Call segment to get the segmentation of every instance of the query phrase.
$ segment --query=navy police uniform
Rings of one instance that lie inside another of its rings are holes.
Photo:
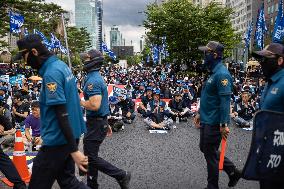
[[[219,42],[211,41],[206,45],[208,46],[199,47],[199,50],[205,52],[205,65],[209,68],[212,73],[205,83],[201,92],[200,107],[199,111],[200,115],[200,149],[203,153],[206,159],[208,176],[207,181],[207,189],[218,189],[219,171],[219,162],[220,152],[218,151],[222,138],[220,127],[230,123],[230,98],[232,93],[233,81],[229,72],[222,62],[222,58],[224,47]],[[224,170],[228,175],[230,180],[228,186],[230,187],[235,186],[241,175],[232,162],[225,156],[224,165]]]
[[[34,160],[31,180],[29,187],[31,189],[50,189],[56,179],[61,189],[83,189],[88,188],[86,185],[78,181],[75,176],[75,165],[70,153],[70,148],[67,144],[67,142],[59,125],[54,106],[64,104],[67,110],[69,116],[68,117],[73,134],[78,141],[80,137],[85,130],[85,125],[76,86],[75,79],[71,71],[65,63],[61,61],[55,56],[50,56],[43,64],[39,71],[39,73],[43,79],[42,87],[39,102],[40,100],[41,135],[43,142],[43,144],[37,156]]]
[[[98,111],[87,110],[86,114],[87,118],[87,132],[84,138],[84,152],[88,157],[88,163],[89,161],[88,169],[88,173],[87,184],[93,189],[97,189],[99,185],[97,181],[98,175],[98,170],[118,180],[122,180],[126,175],[126,172],[114,166],[100,157],[98,155],[100,146],[105,138],[107,134],[108,128],[108,123],[107,116],[110,114],[108,102],[108,94],[107,87],[99,71],[92,71],[87,74],[85,79],[84,86],[84,96],[85,100],[89,100],[89,98],[95,95],[102,95],[101,105]]]
[[[280,112],[284,113],[284,69],[283,69],[278,72],[272,76],[266,85],[262,95],[261,97],[261,101],[260,106],[261,110],[268,110],[273,111]],[[266,180],[261,180],[260,183],[260,189],[280,188],[284,188],[284,182],[277,182]]]
[[[219,189],[218,185],[219,171],[218,166],[220,154],[218,150],[222,138],[220,131],[220,123],[229,123],[230,118],[229,115],[229,111],[230,105],[228,106],[228,110],[222,111],[220,109],[221,98],[226,98],[223,100],[230,102],[230,95],[231,97],[233,83],[230,74],[224,65],[220,61],[213,70],[213,73],[206,82],[203,89],[201,94],[200,111],[200,120],[201,124],[200,137],[200,148],[204,155],[207,163],[208,177],[208,184],[207,189]],[[224,170],[229,176],[234,173],[235,167],[233,163],[229,159],[225,157],[224,164]]]
[[[266,78],[267,82],[261,95],[260,104],[260,109],[265,110],[277,112],[284,113],[284,71],[283,66],[284,62],[282,62],[282,65],[279,65],[279,57],[284,57],[284,45],[277,43],[271,43],[270,45],[266,46],[263,50],[254,52],[252,54],[260,63],[262,70],[263,74]],[[273,181],[262,179],[264,180],[260,180],[260,189],[280,188],[284,188],[284,181]],[[284,174],[280,175],[280,177]]]

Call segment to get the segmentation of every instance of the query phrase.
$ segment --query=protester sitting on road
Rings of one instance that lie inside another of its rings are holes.
[[[14,142],[15,138],[14,135],[16,130],[13,128],[12,123],[11,112],[5,107],[5,103],[3,97],[0,97],[0,110],[1,122],[5,122],[3,123],[8,126],[5,127],[10,129],[7,130],[7,129],[2,133],[0,135],[4,140],[4,143],[3,141],[2,145],[4,148],[12,147],[14,146]]]
[[[117,107],[119,106],[117,105],[119,101],[117,97],[113,96],[110,96],[109,99],[110,116],[108,116],[108,124],[111,126],[112,130],[112,131],[117,132],[124,129],[124,127],[122,119],[122,112],[121,108]]]
[[[14,189],[26,189],[26,185],[25,184],[22,180],[16,168],[13,163],[10,159],[8,155],[6,155],[3,151],[1,146],[0,149],[0,171],[6,176],[8,180],[14,184]],[[10,120],[2,114],[0,116],[0,135],[4,135],[4,132],[12,129],[12,125]],[[1,142],[3,145],[3,139],[5,143],[5,138],[1,138]],[[2,101],[4,99],[1,99],[1,103]]]
[[[20,130],[24,130],[24,121],[28,115],[29,113],[29,108],[30,108],[28,103],[25,103],[23,102],[24,98],[20,93],[16,93],[14,96],[14,101],[12,109],[12,111],[15,121],[16,127],[18,127],[22,129]]]
[[[138,113],[142,114],[143,117],[147,117],[147,109],[149,105],[150,107],[149,103],[152,99],[153,98],[152,95],[153,94],[152,87],[147,87],[146,90],[146,96],[143,96],[141,99],[141,103],[140,103],[138,108],[137,109]]]
[[[190,89],[188,85],[184,85],[183,88],[183,90],[182,99],[188,108],[191,109],[191,107],[192,101],[194,97],[193,90],[191,87]]]
[[[119,109],[120,107],[122,111],[122,119],[124,123],[131,124],[135,118],[136,117],[135,110],[135,104],[132,100],[132,99],[127,98],[127,96],[122,94],[119,94],[118,97],[119,101],[117,105],[118,105]]]
[[[190,110],[187,106],[186,101],[183,100],[180,92],[176,91],[174,95],[174,98],[170,100],[168,107],[168,109],[172,119],[175,121],[178,119],[182,121],[187,121],[187,119],[190,115]]]
[[[241,127],[252,127],[252,121],[255,111],[255,109],[253,105],[251,104],[250,99],[250,93],[247,91],[243,91],[241,97],[241,102],[236,103],[233,109],[231,116],[232,118],[236,123],[238,125]]]
[[[40,108],[38,100],[31,103],[32,114],[27,117],[24,122],[25,124],[25,133],[27,140],[32,146],[34,148],[37,146],[42,144],[42,141],[40,135]],[[32,136],[30,133],[30,128],[32,132]]]
[[[172,119],[168,117],[168,114],[166,108],[166,104],[164,101],[160,101],[158,105],[157,104],[153,111],[150,115],[150,116],[144,119],[144,121],[148,127],[148,129],[155,129],[170,130],[170,126],[173,124],[173,120]]]

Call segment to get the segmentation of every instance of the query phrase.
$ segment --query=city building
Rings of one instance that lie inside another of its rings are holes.
[[[218,3],[221,5],[225,5],[225,0],[191,0],[193,4],[198,5],[200,5],[202,7],[206,7],[209,3],[213,2]]]
[[[234,13],[231,17],[231,19],[232,25],[235,30],[235,32],[240,34],[243,40],[251,22],[253,22],[255,28],[255,24],[257,19],[258,14],[258,10],[260,9],[262,4],[262,0],[226,0],[226,4],[225,2],[226,7],[229,7],[233,9]],[[232,59],[238,62],[246,62],[248,58],[248,51],[247,49],[244,55],[244,39],[241,44],[239,44],[234,50],[233,48]],[[251,33],[251,36],[250,51],[252,50],[254,42],[254,37],[255,29]]]
[[[132,46],[114,46],[113,45],[112,50],[119,59],[124,59],[129,56],[133,56],[134,54],[134,47]]]
[[[277,0],[265,0],[264,3],[265,16],[266,20],[266,24],[268,31],[266,37],[266,44],[270,43],[271,41],[274,28],[274,26],[278,12],[279,1]]]
[[[96,48],[97,46],[97,41],[98,37],[97,30],[97,22],[98,24],[97,16],[96,1],[98,0],[75,0],[75,23],[77,28],[85,27],[89,33],[91,38],[91,42],[92,48]]]
[[[110,37],[110,47],[112,50],[114,46],[122,46],[122,35],[117,26],[113,26],[112,28],[111,26]]]
[[[67,25],[67,26],[71,26],[69,27],[74,26],[75,26],[75,20],[74,13],[71,9],[69,12],[68,10],[65,14],[64,12],[64,18],[68,20]]]
[[[103,18],[103,4],[102,0],[96,0],[96,10],[97,20],[96,18],[97,23],[96,26],[97,26],[96,30],[97,36],[97,50],[98,48],[101,52],[102,50],[102,44],[103,36],[102,32],[103,24],[102,20]]]

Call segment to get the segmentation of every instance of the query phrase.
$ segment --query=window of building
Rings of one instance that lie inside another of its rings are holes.
[[[274,11],[274,3],[271,7],[271,12],[273,15]]]
[[[267,12],[269,13],[267,14],[270,14],[271,8],[269,5]]]

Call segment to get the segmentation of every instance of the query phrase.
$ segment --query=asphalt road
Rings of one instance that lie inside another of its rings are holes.
[[[199,142],[199,130],[193,127],[190,121],[186,123],[182,123],[178,124],[176,129],[173,129],[166,134],[150,134],[146,127],[139,116],[132,125],[126,125],[125,130],[114,134],[111,138],[107,138],[102,145],[100,151],[100,156],[111,162],[118,167],[132,172],[131,189],[202,189],[206,187],[206,177],[207,179],[206,163],[203,155],[199,150],[198,144]],[[234,162],[237,167],[241,169],[243,167],[249,150],[251,137],[251,131],[246,131],[231,125],[231,132],[228,139],[226,155]],[[105,175],[100,173],[99,178],[100,189],[119,189],[118,185],[114,179]],[[235,188],[238,189],[257,189],[259,187],[257,182],[243,180],[241,179]],[[227,188],[228,178],[224,172],[220,172],[220,178],[219,185],[221,189]],[[56,183],[52,189],[59,189]],[[0,184],[0,188],[6,189],[7,188]],[[81,177],[80,179],[86,180]]]

